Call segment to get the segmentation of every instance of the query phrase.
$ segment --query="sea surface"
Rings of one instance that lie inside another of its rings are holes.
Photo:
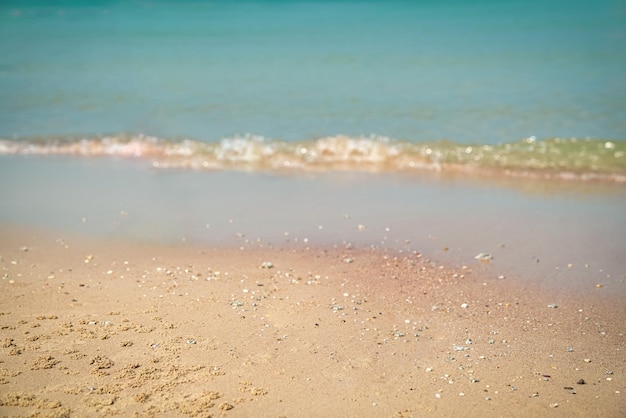
[[[502,1],[297,0],[205,1],[3,1],[0,9],[0,222],[152,240],[191,240],[206,243],[242,243],[375,246],[418,252],[459,265],[478,262],[474,255],[489,253],[494,276],[519,275],[547,286],[590,288],[599,283],[626,291],[626,2],[615,0],[576,2],[556,0]]]

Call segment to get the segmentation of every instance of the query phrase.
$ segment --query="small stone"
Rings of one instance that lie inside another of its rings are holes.
[[[268,261],[264,261],[261,265],[260,267],[263,268],[270,269],[274,267],[273,263],[272,263]]]
[[[474,258],[481,261],[489,261],[493,259],[492,255],[488,253],[478,253]]]
[[[350,264],[348,263],[352,263],[355,261],[351,258],[344,258],[343,261],[345,263]]]
[[[466,303],[464,303],[460,305],[461,308],[466,309],[468,306],[468,304]]]
[[[582,385],[586,384],[586,381],[583,379],[579,379],[577,382],[577,384]]]
[[[552,408],[556,408],[560,405],[557,403],[550,403],[549,407],[550,406]]]
[[[591,361],[591,359],[587,358],[583,360],[585,361],[583,362],[590,363]]]
[[[557,304],[551,304],[547,305],[548,307],[549,308],[555,309],[559,307],[558,306]]]

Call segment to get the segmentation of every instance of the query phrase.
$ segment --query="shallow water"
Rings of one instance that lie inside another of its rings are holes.
[[[416,251],[441,262],[476,267],[484,264],[473,258],[480,253],[490,253],[493,257],[486,272],[491,275],[519,278],[551,289],[590,290],[599,283],[615,292],[623,292],[626,266],[622,251],[626,246],[626,188],[608,184],[588,190],[584,183],[561,188],[558,182],[546,190],[544,182],[515,180],[518,186],[455,178],[346,173],[311,173],[300,176],[288,176],[231,172],[164,171],[151,169],[145,162],[104,159],[89,160],[63,157],[0,157],[0,222],[42,227],[62,232],[71,231],[98,237],[117,237],[166,242],[193,241],[202,245],[242,245],[372,246],[402,251]]]

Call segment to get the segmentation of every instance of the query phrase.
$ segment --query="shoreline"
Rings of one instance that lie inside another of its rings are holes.
[[[411,142],[377,135],[359,136],[334,135],[302,141],[282,141],[251,134],[221,139],[218,143],[191,139],[164,139],[151,135],[126,133],[101,136],[85,136],[49,138],[0,139],[0,157],[52,157],[86,159],[119,159],[138,162],[156,170],[215,172],[227,171],[292,177],[336,173],[378,174],[405,177],[428,177],[442,179],[468,179],[516,188],[529,184],[551,183],[554,189],[572,182],[574,188],[589,188],[589,184],[601,187],[623,186],[626,181],[623,158],[626,147],[623,140],[592,138],[545,138],[539,141],[533,136],[507,143],[469,144],[444,141]]]
[[[369,248],[277,246],[269,249],[251,245],[243,249],[185,243],[174,245],[142,243],[133,240],[51,235],[41,230],[4,226],[0,242],[2,274],[2,347],[0,411],[8,415],[40,413],[44,416],[100,416],[104,414],[146,416],[300,416],[304,411],[310,416],[445,416],[464,410],[474,416],[622,416],[626,410],[623,324],[626,312],[621,299],[604,287],[590,293],[567,291],[555,293],[512,279],[500,280],[485,272],[481,263],[454,270],[415,254]]]
[[[1,223],[27,225],[86,235],[90,237],[119,238],[153,242],[192,242],[201,245],[246,245],[253,243],[330,247],[344,243],[395,250],[416,251],[451,266],[473,264],[478,253],[492,253],[492,272],[496,277],[516,275],[546,288],[568,288],[583,292],[592,291],[597,283],[622,295],[626,295],[625,263],[622,254],[626,240],[620,232],[626,228],[626,190],[617,186],[605,188],[588,184],[574,189],[556,187],[548,182],[536,182],[528,188],[513,189],[501,184],[482,183],[469,179],[412,178],[356,173],[329,173],[317,176],[287,177],[231,172],[209,172],[155,170],[128,160],[53,158],[6,158],[0,166],[0,187],[4,198],[0,203]]]

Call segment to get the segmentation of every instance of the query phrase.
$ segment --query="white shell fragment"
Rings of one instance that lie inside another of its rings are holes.
[[[481,261],[489,261],[493,259],[493,257],[491,254],[487,253],[478,253],[474,258]]]

